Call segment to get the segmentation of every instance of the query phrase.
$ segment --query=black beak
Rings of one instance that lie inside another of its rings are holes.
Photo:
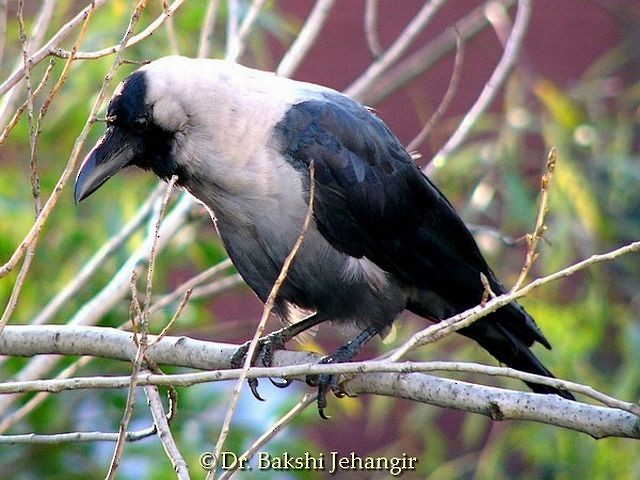
[[[115,174],[126,166],[131,164],[138,154],[139,150],[139,143],[133,135],[113,125],[108,127],[104,135],[97,144],[84,159],[77,176],[74,194],[75,202],[78,203],[90,195]]]

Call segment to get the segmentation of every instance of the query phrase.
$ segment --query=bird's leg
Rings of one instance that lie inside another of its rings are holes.
[[[314,314],[300,321],[287,326],[260,338],[251,361],[252,365],[259,354],[262,364],[266,367],[270,367],[272,362],[273,352],[279,349],[284,349],[285,344],[294,337],[308,329],[313,327],[323,321],[317,314]],[[241,367],[250,347],[251,341],[248,341],[238,348],[232,357],[230,362],[232,368],[239,368]],[[248,383],[253,394],[258,400],[263,400],[257,391],[258,383],[258,378],[250,378]],[[289,385],[292,381],[286,380],[280,383],[270,379],[273,384],[278,387],[283,388]]]
[[[374,336],[380,332],[380,327],[372,326],[364,330],[359,335],[349,342],[336,350],[333,354],[323,357],[319,363],[323,364],[340,363],[349,361],[358,354],[364,345]],[[322,374],[318,375],[309,375],[306,379],[307,384],[318,387],[317,403],[320,416],[324,419],[329,419],[323,412],[327,405],[326,394],[330,389],[338,396],[342,396],[345,394],[339,388],[337,382],[337,375],[329,374]]]

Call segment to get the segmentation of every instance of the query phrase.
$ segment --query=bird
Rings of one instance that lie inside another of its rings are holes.
[[[375,112],[332,88],[298,81],[223,60],[167,56],[142,65],[119,84],[108,104],[105,132],[84,159],[77,176],[74,193],[76,204],[89,196],[116,173],[132,165],[150,171],[165,181],[177,176],[176,184],[205,206],[210,213],[225,248],[237,271],[261,301],[265,302],[302,229],[313,193],[313,213],[301,244],[274,301],[274,311],[287,326],[261,339],[262,361],[268,367],[272,352],[299,334],[326,321],[335,326],[355,326],[360,333],[347,344],[320,361],[324,363],[350,361],[373,336],[385,336],[400,313],[407,310],[435,323],[481,303],[488,286],[497,295],[507,292],[488,265],[468,228],[439,188],[422,172],[413,157]],[[521,305],[513,301],[457,332],[474,340],[501,363],[521,371],[554,378],[530,349],[535,342],[552,348],[539,327]],[[318,387],[317,401],[320,415],[325,418],[326,393],[340,390],[333,375],[308,376],[307,383]],[[534,392],[575,399],[567,390],[526,381]],[[232,362],[236,366],[247,353],[247,343],[234,354]],[[252,392],[258,399],[257,381],[251,381]]]

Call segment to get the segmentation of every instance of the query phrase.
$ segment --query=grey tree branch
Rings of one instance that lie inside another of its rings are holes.
[[[289,77],[293,75],[312,46],[325,23],[336,0],[317,0],[312,11],[292,44],[279,64],[276,73],[281,76]]]
[[[364,71],[360,77],[349,86],[345,91],[347,95],[358,98],[376,82],[382,73],[400,59],[420,33],[424,30],[437,11],[447,0],[432,0],[427,2],[410,22],[401,34],[399,34],[395,42]]]
[[[517,419],[546,423],[583,432],[598,438],[609,436],[640,438],[640,419],[630,411],[638,412],[638,405],[612,399],[620,408],[602,407],[566,400],[556,396],[507,390],[425,375],[416,371],[469,371],[507,375],[514,378],[543,382],[588,393],[588,387],[557,379],[551,379],[504,368],[446,362],[431,362],[418,364],[374,361],[331,365],[316,365],[319,356],[308,352],[276,351],[274,357],[274,368],[252,368],[247,373],[248,377],[278,376],[298,378],[322,372],[344,373],[348,376],[341,386],[350,394],[370,393],[404,398],[435,405],[488,415],[496,420]],[[137,348],[131,340],[133,334],[108,328],[92,327],[43,326],[8,326],[0,340],[0,355],[33,355],[41,353],[74,354],[85,354],[129,361],[136,356]],[[137,379],[137,385],[177,385],[186,386],[205,381],[227,380],[240,377],[240,370],[220,371],[229,368],[229,359],[238,346],[194,340],[186,337],[165,337],[162,341],[149,347],[145,354],[156,363],[211,370],[207,372],[177,375],[156,375],[142,372]],[[22,386],[14,384],[0,385],[0,393],[5,393],[19,386],[25,391],[57,391],[76,388],[128,388],[131,376],[80,378],[58,381],[49,380]],[[600,399],[611,403],[610,397],[600,394]]]
[[[190,478],[188,466],[184,458],[180,452],[171,432],[158,389],[154,386],[145,386],[144,390],[147,397],[157,434],[160,439],[166,454],[170,460],[179,480],[186,480]]]
[[[498,0],[490,0],[484,4],[471,11],[452,26],[421,47],[416,51],[387,69],[369,89],[358,94],[357,99],[367,105],[376,105],[424,72],[453,50],[456,46],[457,36],[465,43],[488,26],[489,22],[485,14],[486,6],[490,3],[494,3]],[[500,4],[507,8],[514,4],[516,0],[501,0]]]
[[[503,83],[517,61],[526,30],[528,26],[531,13],[531,0],[518,0],[518,7],[515,22],[501,58],[475,103],[468,111],[454,133],[440,150],[436,154],[431,162],[424,168],[427,173],[431,172],[433,168],[439,168],[444,165],[449,155],[461,145],[467,137],[478,119],[487,109],[493,101]]]

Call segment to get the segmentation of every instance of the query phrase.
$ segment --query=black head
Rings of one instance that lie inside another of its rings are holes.
[[[176,132],[159,125],[154,116],[158,113],[157,102],[149,95],[150,91],[148,72],[142,69],[132,74],[119,86],[109,104],[107,115],[107,128],[103,136],[85,158],[77,176],[74,195],[75,201],[79,202],[90,195],[115,174],[125,167],[132,165],[153,170],[160,178],[167,179],[180,172],[172,156],[173,139]]]

